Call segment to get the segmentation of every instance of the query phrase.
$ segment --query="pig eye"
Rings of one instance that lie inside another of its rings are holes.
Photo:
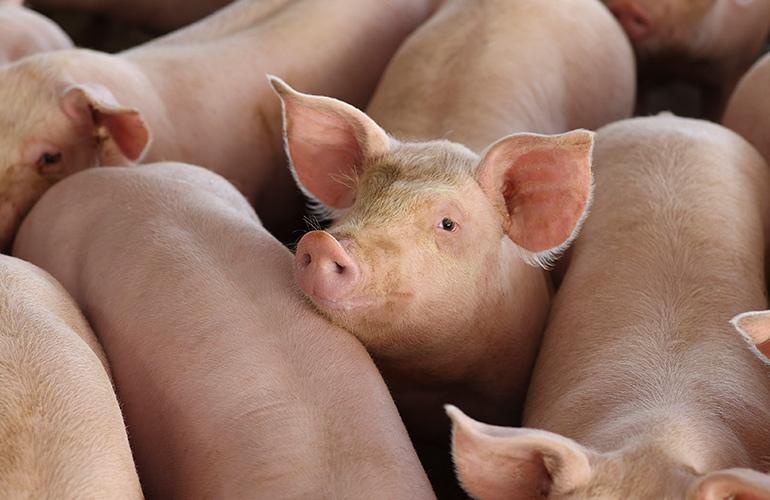
[[[456,231],[457,227],[457,225],[452,219],[448,218],[445,218],[441,221],[440,228],[448,232],[452,232]]]
[[[38,166],[43,167],[51,166],[56,165],[61,162],[62,158],[62,153],[54,153],[44,152],[40,157],[37,162]]]

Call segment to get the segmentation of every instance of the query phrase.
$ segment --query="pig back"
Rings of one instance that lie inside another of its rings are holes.
[[[728,323],[735,314],[749,308],[765,309],[762,221],[759,208],[769,184],[766,165],[754,149],[742,139],[718,125],[666,116],[628,120],[599,130],[594,160],[596,186],[592,211],[574,246],[570,266],[555,299],[525,409],[525,425],[558,431],[590,444],[597,420],[608,423],[642,412],[667,412],[677,407],[686,415],[699,415],[708,421],[723,422],[746,447],[756,466],[770,444],[770,385],[768,371]]]
[[[636,87],[633,52],[622,30],[599,0],[569,0],[561,2],[545,2],[538,0],[448,0],[442,8],[404,43],[387,69],[368,108],[368,113],[389,132],[400,138],[419,140],[444,138],[465,144],[478,152],[497,138],[515,132],[558,133],[577,128],[594,128],[631,115]]]
[[[0,261],[0,436],[0,491],[7,497],[106,498],[138,498],[142,496],[121,413],[108,373],[104,355],[90,328],[69,296],[49,275],[32,265],[4,255]]]

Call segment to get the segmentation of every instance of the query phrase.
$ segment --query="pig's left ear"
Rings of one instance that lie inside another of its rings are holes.
[[[569,244],[577,234],[589,207],[592,190],[591,158],[594,139],[594,133],[584,130],[578,130],[564,134],[551,136],[530,134],[517,134],[501,139],[487,149],[476,172],[476,179],[493,202],[506,214],[505,229],[512,241],[528,253],[529,260],[539,264],[547,263]]]
[[[97,84],[79,84],[68,87],[62,95],[60,104],[63,111],[77,126],[93,130],[94,134],[99,142],[99,157],[101,165],[116,165],[141,161],[151,142],[150,132],[138,110],[121,105],[109,89]]]
[[[689,495],[687,500],[770,500],[770,476],[754,470],[735,468],[713,472],[696,481]]]
[[[502,498],[519,499],[544,498],[550,493],[569,491],[587,484],[593,475],[590,459],[591,452],[572,440],[554,433],[534,429],[501,427],[484,424],[471,419],[456,407],[447,404],[445,408],[452,421],[452,454],[457,475],[464,489],[475,498]]]
[[[287,153],[295,178],[306,193],[332,209],[347,209],[355,200],[355,184],[368,159],[383,155],[390,149],[390,139],[385,131],[363,112],[348,104],[332,98],[299,93],[277,77],[270,76],[269,81],[282,101],[284,117],[284,133]]]
[[[770,311],[750,311],[736,316],[730,321],[738,332],[744,336],[750,343],[756,346],[759,351],[767,357],[770,357],[770,326]]]

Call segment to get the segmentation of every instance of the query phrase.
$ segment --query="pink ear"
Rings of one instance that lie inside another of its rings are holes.
[[[99,134],[99,129],[103,129],[107,135],[107,139],[113,143],[105,145],[100,155],[103,164],[116,164],[125,163],[126,159],[132,162],[140,161],[149,147],[151,140],[150,133],[139,111],[133,108],[122,106],[108,89],[100,85],[94,84],[81,84],[68,87],[62,96],[61,106],[64,111],[77,125],[95,127]]]
[[[278,78],[270,76],[270,82],[282,101],[284,113],[284,132],[287,151],[296,178],[306,192],[331,208],[341,209],[349,207],[355,199],[355,183],[368,159],[387,153],[391,141],[384,131],[364,113],[352,106],[332,98],[302,94],[294,90]]]
[[[710,473],[695,483],[695,495],[689,497],[698,500],[770,500],[770,476],[754,470],[734,468]]]
[[[753,344],[757,346],[758,350],[767,357],[770,357],[770,311],[751,311],[736,316],[731,321],[736,330],[743,335]]]
[[[589,481],[592,475],[588,452],[574,441],[554,433],[532,429],[491,426],[475,421],[453,406],[447,405],[446,410],[453,423],[453,458],[458,476],[464,488],[471,496],[481,499],[503,498],[510,499],[527,499],[546,497],[550,491],[564,491],[579,487]]]
[[[511,239],[524,250],[535,253],[559,251],[565,247],[577,233],[589,205],[592,189],[591,158],[593,139],[593,132],[580,130],[561,135],[551,136],[528,134],[517,134],[502,139],[488,148],[477,170],[477,180],[493,201],[501,206],[507,214],[506,230]]]

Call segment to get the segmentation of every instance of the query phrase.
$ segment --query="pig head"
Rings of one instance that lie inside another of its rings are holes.
[[[140,113],[135,109],[122,105],[106,86],[88,82],[78,82],[61,76],[70,72],[57,70],[62,59],[54,53],[37,55],[0,69],[0,101],[5,103],[0,116],[0,128],[5,132],[0,138],[0,151],[4,152],[0,160],[0,248],[7,248],[21,220],[50,185],[72,173],[95,166],[127,164],[141,159],[150,144],[150,133]]]
[[[569,438],[543,430],[494,426],[475,421],[453,406],[446,407],[453,424],[453,457],[457,473],[466,491],[478,500],[547,498],[552,499],[611,499],[630,498],[706,500],[770,500],[770,477],[755,470],[735,468],[703,473],[680,465],[660,450],[641,449],[639,453],[657,453],[659,458],[655,463],[643,460],[634,452],[609,453],[587,448]]]
[[[642,64],[649,62],[659,66],[672,63],[666,68],[682,78],[720,85],[724,83],[732,85],[758,54],[770,29],[770,2],[766,0],[603,0],[626,31]]]
[[[328,231],[312,231],[303,236],[296,248],[296,276],[299,286],[321,312],[356,335],[378,359],[395,360],[408,371],[461,379],[473,367],[502,351],[512,365],[522,365],[522,377],[527,378],[548,306],[549,293],[542,267],[548,266],[575,236],[588,210],[592,185],[590,161],[594,135],[586,130],[554,136],[518,134],[500,139],[479,156],[462,145],[441,140],[421,143],[401,142],[389,136],[362,111],[334,99],[300,94],[275,77],[270,80],[283,102],[286,146],[295,178],[310,199],[335,220]]]

